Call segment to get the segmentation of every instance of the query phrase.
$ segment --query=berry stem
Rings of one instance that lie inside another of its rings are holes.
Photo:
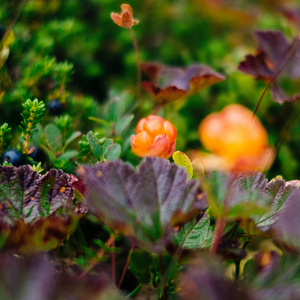
[[[221,235],[222,237],[223,227],[224,223],[222,218],[217,218],[216,223],[213,239],[213,242],[211,246],[210,253],[212,254],[216,254],[218,246],[219,246]]]
[[[137,86],[137,93],[138,101],[141,105],[140,89],[141,83],[141,73],[140,58],[138,46],[134,33],[132,29],[133,28],[129,28],[129,29],[131,36],[132,40],[136,55],[137,63]]]
[[[120,289],[122,283],[126,273],[130,260],[131,254],[134,248],[134,242],[132,242],[132,245],[130,250],[128,256],[123,272],[120,280],[118,285],[118,289]]]

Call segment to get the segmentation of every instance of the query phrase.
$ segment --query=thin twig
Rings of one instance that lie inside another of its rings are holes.
[[[285,57],[281,63],[278,69],[268,83],[261,96],[256,106],[253,114],[253,118],[254,118],[258,109],[265,94],[269,88],[274,82],[280,74],[283,69],[289,61],[293,56],[297,49],[300,43],[300,40],[298,36],[290,50]]]
[[[131,36],[132,40],[136,55],[137,63],[137,95],[138,101],[141,105],[140,85],[141,87],[141,73],[140,58],[138,46],[134,33],[132,29],[133,28],[129,28],[129,29]]]
[[[132,245],[130,250],[128,256],[123,272],[117,288],[120,289],[122,283],[125,276],[126,272],[127,271],[130,260],[131,254],[134,248],[134,242],[132,242]]]

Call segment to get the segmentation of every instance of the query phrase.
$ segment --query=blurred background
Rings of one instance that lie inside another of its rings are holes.
[[[127,108],[133,107],[136,100],[136,58],[129,31],[114,24],[110,17],[111,12],[120,12],[120,5],[124,2],[117,0],[29,0],[14,27],[15,42],[10,45],[10,56],[1,70],[1,80],[0,121],[9,123],[13,128],[13,134],[17,135],[18,125],[21,119],[19,115],[22,110],[21,103],[28,98],[36,97],[48,103],[52,100],[60,97],[66,111],[74,120],[74,128],[79,129],[84,133],[98,126],[87,117],[105,117],[105,103],[114,96],[126,98]],[[247,54],[254,54],[257,46],[252,34],[256,30],[280,30],[291,40],[298,33],[297,10],[300,1],[248,0],[239,1],[229,0],[146,0],[142,1],[130,0],[130,5],[139,24],[133,27],[140,51],[141,62],[158,62],[172,66],[187,67],[192,64],[199,63],[207,65],[226,76],[226,80],[200,92],[186,100],[175,102],[164,107],[159,113],[174,123],[178,130],[177,149],[186,152],[192,149],[198,150],[202,149],[198,136],[198,126],[202,119],[213,111],[218,111],[230,103],[241,103],[253,111],[267,83],[258,81],[237,70],[237,66]],[[300,124],[294,113],[299,110],[297,102],[280,104],[273,102],[268,91],[257,113],[261,121],[268,131],[270,144],[275,145],[279,139],[282,143],[273,165],[267,176],[271,178],[279,174],[288,180],[300,177]],[[0,20],[3,32],[8,28],[22,7],[23,1],[2,1],[0,5]],[[124,137],[123,158],[133,163],[138,159],[129,153],[129,139],[138,120],[136,117]],[[146,92],[142,91],[142,111],[144,116],[152,112],[153,100]],[[281,84],[288,90],[299,92],[299,82],[292,82],[284,77]],[[295,13],[294,19],[289,14],[283,12],[283,8],[288,8]]]

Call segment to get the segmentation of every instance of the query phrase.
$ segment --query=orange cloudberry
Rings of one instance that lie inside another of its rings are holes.
[[[257,118],[252,118],[252,112],[244,106],[236,104],[226,106],[222,111],[208,115],[201,123],[199,127],[199,137],[204,147],[214,153],[215,156],[207,156],[202,162],[204,166],[208,165],[216,167],[220,166],[221,169],[231,169],[242,170],[246,169],[261,170],[267,167],[272,161],[274,157],[274,149],[268,146],[268,136],[266,130]]]
[[[131,136],[131,144],[133,152],[137,155],[141,157],[152,156],[157,156],[163,158],[169,158],[173,153],[175,149],[176,144],[175,140],[176,140],[177,133],[176,129],[172,123],[158,116],[151,115],[146,118],[141,119],[137,125],[136,130],[137,134]]]
[[[121,15],[117,13],[111,13],[111,17],[114,22],[121,27],[126,28],[130,28],[135,25],[138,24],[138,20],[133,19],[133,11],[130,5],[126,4],[122,4],[121,6],[122,12],[121,10]]]

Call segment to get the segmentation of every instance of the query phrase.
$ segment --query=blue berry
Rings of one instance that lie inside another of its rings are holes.
[[[14,166],[18,167],[26,164],[26,160],[25,155],[24,155],[20,152],[14,149],[10,149],[3,153],[3,154],[1,157],[1,164],[2,164],[6,161]]]
[[[42,166],[47,160],[47,156],[43,149],[39,148],[40,147],[35,147],[34,151],[30,154],[29,153],[29,157],[30,157],[36,162],[41,162]]]
[[[49,111],[51,115],[58,116],[62,113],[62,108],[63,110],[62,104],[57,100],[52,100],[49,105]]]

